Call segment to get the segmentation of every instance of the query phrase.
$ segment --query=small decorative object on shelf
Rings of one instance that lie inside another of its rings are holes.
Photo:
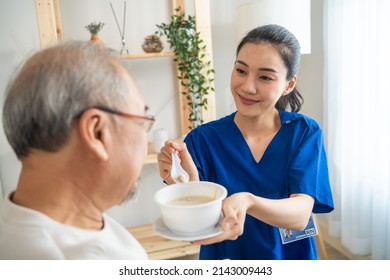
[[[103,44],[102,40],[99,38],[98,33],[100,32],[104,25],[104,23],[100,22],[96,23],[95,21],[91,23],[88,25],[84,27],[90,32],[91,36],[90,40],[96,42]]]
[[[146,39],[142,45],[143,50],[147,53],[158,53],[162,51],[163,49],[163,45],[159,37],[155,35],[150,35],[144,38]]]

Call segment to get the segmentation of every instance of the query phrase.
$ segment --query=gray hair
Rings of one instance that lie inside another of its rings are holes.
[[[27,60],[15,78],[7,87],[3,111],[3,124],[5,133],[9,142],[19,159],[27,156],[32,148],[53,152],[58,150],[68,141],[74,121],[85,109],[96,106],[103,106],[118,109],[123,104],[130,90],[124,78],[125,69],[115,60],[116,53],[95,43],[87,42],[72,41],[39,51]]]

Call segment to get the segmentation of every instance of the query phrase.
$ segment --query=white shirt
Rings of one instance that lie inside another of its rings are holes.
[[[60,223],[54,220],[42,213],[28,208],[17,205],[10,200],[10,194],[4,199],[0,214],[0,259],[37,259],[41,260],[56,259],[87,259],[91,260],[100,259],[134,259],[139,260],[148,258],[146,253],[140,244],[126,229],[113,219],[107,215],[103,213],[104,227],[102,230],[90,230],[82,229]]]

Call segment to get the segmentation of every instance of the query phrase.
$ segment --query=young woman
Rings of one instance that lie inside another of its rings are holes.
[[[194,242],[201,245],[200,259],[317,259],[316,245],[313,237],[304,238],[284,245],[279,229],[304,230],[312,213],[327,213],[333,211],[333,203],[322,132],[318,124],[312,118],[296,113],[300,110],[303,100],[296,87],[300,57],[300,46],[294,35],[279,25],[268,25],[255,28],[242,39],[237,48],[236,59],[231,75],[231,91],[236,105],[237,111],[221,119],[207,123],[191,131],[183,142],[175,141],[167,141],[158,156],[161,177],[169,184],[173,183],[170,173],[171,167],[171,153],[175,150],[179,152],[183,166],[190,175],[190,180],[210,181],[221,184],[227,188],[229,196],[224,200],[223,207],[224,218],[221,224],[224,232],[218,236]]]

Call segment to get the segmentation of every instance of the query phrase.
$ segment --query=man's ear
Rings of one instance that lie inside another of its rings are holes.
[[[288,94],[295,88],[297,81],[297,77],[295,74],[294,77],[287,83],[286,88],[283,94],[283,96],[287,95]]]
[[[107,160],[109,156],[107,146],[109,138],[108,124],[108,120],[106,115],[102,112],[96,109],[91,109],[84,112],[81,116],[79,120],[79,127],[78,127],[81,140],[82,140],[89,151],[98,158],[103,161]]]

